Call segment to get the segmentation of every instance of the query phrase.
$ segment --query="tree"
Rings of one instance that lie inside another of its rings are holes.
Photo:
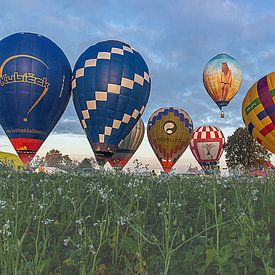
[[[41,156],[36,155],[32,160],[30,164],[30,166],[34,168],[39,167],[39,166],[44,164],[45,162],[45,161],[44,157],[39,157]]]
[[[257,169],[261,167],[265,166],[266,162],[270,160],[271,154],[262,146],[251,136],[246,128],[241,128],[236,129],[232,135],[228,137],[227,142],[224,147],[226,153],[225,156],[227,165],[230,169],[234,169],[239,168],[246,172],[252,169]]]
[[[56,167],[60,168],[62,167],[63,157],[60,151],[55,149],[53,149],[48,152],[47,153],[45,157],[45,161],[47,165],[47,166],[52,167]]]
[[[82,169],[85,168],[93,168],[96,163],[94,159],[92,158],[85,158],[79,163],[78,167]]]
[[[55,167],[66,170],[71,170],[75,168],[78,164],[78,162],[73,160],[67,155],[62,155],[62,154],[59,150],[53,149],[48,152],[47,153],[45,157],[45,161],[48,167]]]

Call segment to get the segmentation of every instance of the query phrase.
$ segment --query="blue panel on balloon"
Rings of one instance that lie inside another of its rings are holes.
[[[70,94],[70,86],[71,70],[70,65],[65,55],[59,47],[47,38],[36,34],[28,33],[18,33],[7,37],[0,42],[0,123],[10,138],[22,137],[31,138],[35,138],[44,140],[56,123],[59,118],[57,114],[60,108],[63,112],[68,102]]]
[[[151,82],[147,65],[141,55],[127,44],[119,41],[106,41],[100,42],[88,48],[79,58],[76,63],[73,73],[72,88],[75,108],[82,126],[95,153],[99,153],[105,156],[112,155],[117,149],[118,145],[128,134],[137,122],[144,111],[149,98]]]
[[[43,36],[31,33],[18,33],[9,36],[0,41],[0,123],[21,159],[26,163],[30,162],[32,158],[58,121],[63,113],[69,101],[71,88],[71,68],[68,60],[64,53],[54,42]]]

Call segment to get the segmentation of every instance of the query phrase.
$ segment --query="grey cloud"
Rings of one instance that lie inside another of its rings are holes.
[[[147,121],[152,112],[156,109],[163,106],[176,106],[185,109],[191,116],[195,126],[211,123],[220,127],[228,132],[235,127],[242,125],[241,110],[241,104],[246,92],[257,79],[274,69],[273,62],[275,55],[273,48],[275,40],[272,34],[275,21],[274,2],[265,1],[257,6],[249,1],[223,1],[217,0],[205,1],[201,0],[189,1],[147,1],[143,0],[121,1],[78,1],[27,1],[14,1],[12,7],[9,1],[4,0],[1,4],[2,12],[0,36],[3,37],[17,31],[31,31],[43,34],[54,40],[66,53],[73,67],[79,55],[89,46],[97,41],[112,38],[123,40],[129,43],[141,53],[149,66],[152,79],[152,92],[143,119]],[[205,91],[202,81],[202,71],[209,59],[221,52],[225,52],[236,58],[240,63],[244,73],[243,83],[241,89],[226,109],[226,117],[223,121],[219,117],[219,110]],[[84,134],[71,103],[55,129],[54,134],[63,133]]]

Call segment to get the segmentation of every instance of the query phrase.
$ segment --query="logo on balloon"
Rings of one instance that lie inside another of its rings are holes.
[[[207,153],[207,159],[212,159],[213,157],[211,153],[211,149],[215,147],[213,144],[205,144],[205,145],[201,147],[205,149],[206,149]]]
[[[0,69],[0,86],[2,87],[9,84],[14,83],[26,83],[35,85],[43,88],[43,91],[39,97],[31,107],[28,111],[27,114],[29,114],[37,105],[43,98],[45,96],[49,89],[49,85],[48,81],[46,77],[37,77],[34,73],[28,72],[21,74],[18,72],[14,72],[10,75],[6,73],[4,75],[3,73],[4,69],[8,62],[15,59],[25,57],[23,58],[27,58],[35,60],[39,62],[43,65],[48,69],[49,69],[47,65],[41,60],[40,59],[33,56],[21,54],[19,55],[12,56],[8,58],[1,64]]]
[[[177,128],[176,124],[175,123],[171,121],[167,121],[167,123],[166,121],[163,127],[163,130],[169,135],[171,135],[176,132]]]

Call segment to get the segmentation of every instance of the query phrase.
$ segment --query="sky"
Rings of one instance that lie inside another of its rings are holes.
[[[80,54],[93,44],[101,40],[116,39],[128,43],[142,55],[148,65],[152,82],[150,98],[142,118],[146,125],[150,115],[158,108],[170,106],[182,108],[191,116],[195,127],[202,125],[212,125],[220,127],[226,136],[231,135],[237,127],[244,127],[241,112],[242,101],[249,88],[260,78],[275,69],[275,37],[274,33],[275,17],[275,2],[270,0],[260,1],[199,0],[165,1],[161,0],[141,1],[113,1],[87,0],[77,1],[61,0],[57,1],[47,0],[17,0],[11,1],[1,0],[0,33],[1,39],[13,33],[20,32],[32,32],[41,34],[49,38],[61,47],[67,56],[73,69]],[[202,80],[202,72],[207,62],[218,53],[226,53],[238,60],[243,72],[243,81],[240,90],[225,110],[225,119],[221,119],[219,109],[205,91]],[[37,153],[42,156],[53,147],[77,160],[93,156],[92,150],[82,129],[74,108],[71,100],[68,107],[53,131]],[[145,135],[142,144],[132,159],[138,158],[143,164],[150,164],[150,168],[161,168]],[[188,148],[175,166],[178,171],[184,171],[190,165],[199,166]],[[2,130],[0,134],[0,151],[15,152]],[[224,155],[221,160],[221,167],[225,166]],[[274,154],[271,160],[275,162]]]

